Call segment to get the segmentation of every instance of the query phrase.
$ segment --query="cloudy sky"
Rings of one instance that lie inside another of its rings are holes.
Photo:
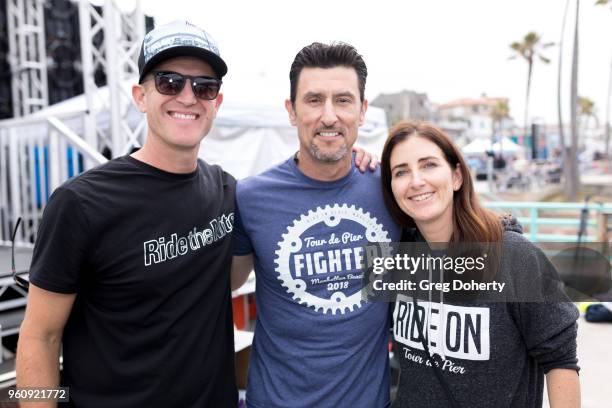
[[[226,100],[282,106],[283,100],[288,94],[288,72],[292,59],[301,47],[314,41],[340,40],[353,44],[365,58],[369,71],[366,93],[371,101],[381,92],[390,93],[406,89],[426,93],[433,103],[443,103],[457,98],[477,97],[483,94],[510,98],[511,115],[522,124],[527,68],[523,59],[509,60],[511,42],[520,40],[528,31],[536,31],[547,42],[560,42],[563,11],[567,0],[382,0],[368,1],[356,0],[260,1],[146,0],[141,3],[145,12],[155,17],[158,24],[184,17],[206,29],[215,38],[230,69],[223,86]],[[597,114],[604,120],[609,73],[612,56],[612,7],[593,6],[596,0],[582,0],[580,10],[580,41],[579,94],[595,101]],[[552,60],[548,66],[537,62],[534,70],[530,108],[530,117],[552,123],[556,123],[556,94],[558,47],[546,49],[545,55]],[[576,0],[570,0],[565,41],[563,84],[564,108],[567,121],[569,109],[570,61]]]

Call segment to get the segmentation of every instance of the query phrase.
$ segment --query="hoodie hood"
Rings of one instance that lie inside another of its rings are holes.
[[[504,232],[515,232],[521,234],[523,233],[523,229],[521,224],[518,222],[517,218],[510,214],[506,214],[502,216],[501,215],[500,219]]]

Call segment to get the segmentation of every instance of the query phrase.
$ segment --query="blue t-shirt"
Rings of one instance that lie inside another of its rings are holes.
[[[397,242],[400,238],[400,229],[392,220],[384,205],[379,172],[362,174],[353,166],[347,176],[332,182],[317,181],[303,175],[292,158],[261,174],[239,182],[237,188],[237,214],[234,232],[235,255],[255,254],[257,318],[248,378],[247,405],[254,408],[289,407],[383,407],[389,405],[388,350],[388,303],[363,302],[361,293],[365,245],[369,242]]]

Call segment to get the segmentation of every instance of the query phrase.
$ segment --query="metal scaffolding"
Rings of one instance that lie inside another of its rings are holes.
[[[132,98],[125,85],[125,81],[138,75],[137,61],[141,43],[145,33],[145,21],[139,1],[133,13],[123,14],[112,0],[106,0],[100,14],[88,1],[81,1],[79,5],[84,91],[87,103],[87,113],[84,139],[99,151],[109,150],[113,157],[123,155],[133,147],[142,145],[146,123],[144,118],[136,124],[130,124],[127,119],[128,112],[132,105]],[[98,89],[94,76],[96,70],[100,65],[106,74],[109,93],[108,105],[101,109],[97,107],[94,98]],[[103,110],[110,112],[110,126],[107,134],[97,127],[97,116]],[[99,48],[94,45],[94,39],[102,34],[104,39]]]
[[[15,117],[21,117],[35,112],[48,105],[47,61],[45,47],[43,0],[7,0],[7,22],[9,45],[9,61],[11,68],[11,79],[13,103],[13,113]]]
[[[127,119],[128,111],[132,105],[131,95],[124,83],[138,74],[137,62],[139,49],[145,33],[145,20],[139,1],[131,13],[121,12],[114,0],[105,0],[103,7],[96,7],[87,0],[79,0],[78,4],[79,12],[84,92],[87,103],[84,139],[99,152],[109,151],[113,157],[123,155],[133,147],[142,145],[146,126],[144,118],[137,123],[129,123]],[[7,31],[9,42],[9,61],[11,68],[11,85],[14,117],[22,117],[48,106],[47,56],[45,49],[44,0],[7,0]],[[110,96],[105,104],[96,103],[95,99],[98,88],[95,79],[96,72],[100,67],[106,76]],[[110,116],[110,128],[105,132],[98,128],[98,115],[105,110]]]
[[[32,116],[30,115],[48,105],[49,89],[47,79],[48,62],[45,49],[46,39],[44,7],[51,4],[41,0],[6,0],[7,26],[14,118],[0,121],[0,241],[8,241],[17,217],[23,217],[23,227],[17,237],[17,242],[33,242],[41,215],[51,192],[67,179],[106,161],[100,153],[107,153],[114,157],[122,155],[135,146],[140,146],[144,140],[147,125],[143,114],[133,114],[136,109],[132,101],[129,82],[135,82],[138,75],[137,58],[145,31],[145,20],[139,2],[131,13],[122,12],[113,0],[105,0],[103,7],[93,6],[89,0],[79,0],[73,3],[79,13],[79,29],[85,103],[79,105],[74,111]]]

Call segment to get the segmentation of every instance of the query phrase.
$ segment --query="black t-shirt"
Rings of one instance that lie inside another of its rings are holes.
[[[236,407],[237,393],[235,384],[233,330],[230,287],[231,243],[234,215],[235,180],[220,168],[199,161],[197,170],[188,174],[170,174],[127,156],[113,160],[66,183],[55,191],[46,207],[35,247],[29,281],[38,287],[59,293],[76,293],[76,299],[63,335],[64,365],[61,383],[70,387],[71,400],[78,407]]]

